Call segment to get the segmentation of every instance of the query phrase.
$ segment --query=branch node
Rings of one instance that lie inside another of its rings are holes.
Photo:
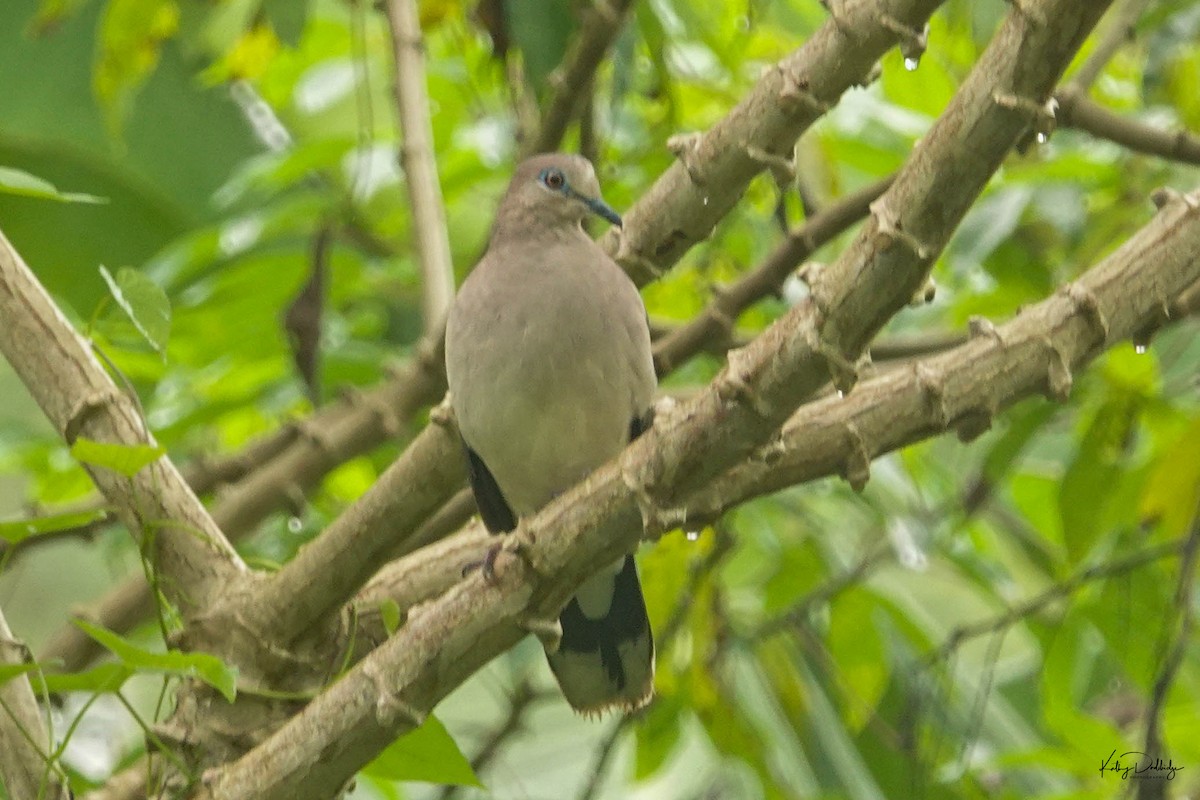
[[[776,181],[781,185],[789,184],[795,180],[796,174],[796,167],[794,159],[772,153],[747,141],[743,141],[742,145],[748,157],[752,160],[771,170]]]
[[[859,378],[859,372],[857,366],[851,361],[836,347],[818,336],[815,351],[824,360],[836,390],[842,395],[848,394],[855,386]]]
[[[770,418],[772,407],[764,401],[762,396],[751,383],[749,377],[756,371],[746,348],[738,348],[729,351],[726,365],[714,383],[717,394],[723,402],[734,402],[742,404],[764,419]]]
[[[451,398],[449,392],[447,392],[441,402],[431,408],[429,414],[430,422],[444,428],[448,428],[454,426],[455,420],[451,404]]]
[[[702,172],[696,164],[697,152],[704,136],[696,131],[691,133],[676,134],[669,137],[666,143],[667,149],[680,161],[693,185],[702,189],[706,183]]]
[[[969,443],[991,429],[995,413],[995,409],[991,407],[980,407],[969,411],[960,417],[956,424],[956,434],[961,443]]]
[[[380,673],[373,663],[366,663],[364,667],[364,675],[369,679],[377,694],[374,711],[376,720],[382,727],[389,728],[393,727],[398,719],[402,719],[417,727],[425,721],[427,714],[404,701],[402,697],[391,690],[386,677]]]
[[[929,26],[926,22],[920,30],[905,24],[888,13],[882,13],[879,18],[880,25],[898,36],[900,51],[906,62],[913,61],[919,61],[924,54],[928,44]]]
[[[822,100],[810,91],[810,85],[808,80],[780,67],[783,84],[780,94],[780,101],[791,108],[811,111],[823,116],[833,108],[831,104]]]
[[[935,414],[935,422],[941,428],[946,428],[949,423],[949,414],[946,402],[942,376],[926,363],[922,361],[916,361],[913,365],[914,378],[924,397]]]
[[[120,400],[121,394],[114,389],[96,391],[86,395],[75,402],[68,414],[63,433],[63,438],[69,446],[74,445],[81,429],[95,413],[100,412],[106,406]]]
[[[970,338],[988,337],[992,339],[1002,348],[1007,346],[1000,329],[995,326],[993,322],[985,317],[977,316],[971,316],[968,321],[968,330]]]
[[[1043,340],[1050,352],[1047,373],[1047,389],[1048,397],[1059,402],[1066,402],[1072,389],[1073,381],[1070,365],[1061,349],[1054,345],[1048,337]]]
[[[641,272],[653,279],[657,279],[665,273],[665,269],[635,248],[623,229],[617,232],[618,244],[614,260],[623,266],[631,274],[635,275]]]
[[[861,492],[865,487],[870,477],[870,454],[865,440],[858,426],[852,421],[846,421],[845,426],[847,452],[842,467],[842,476],[856,492]]]
[[[1077,282],[1071,282],[1058,291],[1072,302],[1075,307],[1096,331],[1103,341],[1107,341],[1109,332],[1109,324],[1097,297],[1089,288]]]
[[[925,261],[931,256],[932,250],[913,235],[903,230],[899,216],[893,212],[885,196],[871,203],[869,208],[876,221],[877,235],[889,242],[897,242],[905,246],[917,256],[920,260]]]
[[[910,307],[918,307],[932,303],[936,296],[936,284],[932,276],[928,276],[925,281],[922,287],[915,292],[910,299],[909,304]]]

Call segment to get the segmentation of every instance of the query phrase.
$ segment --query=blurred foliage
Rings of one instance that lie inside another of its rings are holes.
[[[537,705],[479,776],[488,789],[459,789],[462,797],[571,797],[596,776],[596,797],[1115,797],[1121,778],[1096,769],[1109,754],[1141,750],[1150,700],[1181,612],[1179,553],[1137,557],[1194,532],[1200,495],[1200,327],[1192,318],[1149,341],[1115,347],[1077,379],[1068,404],[1033,398],[1016,405],[972,444],[941,436],[879,460],[861,494],[830,478],[746,505],[697,537],[674,534],[642,552],[643,580],[660,647],[656,702],[602,751],[607,726],[568,717],[557,698]],[[158,439],[178,462],[231,452],[351,386],[370,386],[410,354],[420,332],[418,289],[391,93],[388,23],[372,4],[325,0],[6,0],[0,21],[0,226],[76,324],[139,395]],[[1195,188],[1200,172],[1062,129],[1047,142],[1008,159],[937,262],[935,301],[900,313],[886,333],[961,329],[972,315],[1004,320],[1097,262],[1149,219],[1154,187]],[[675,132],[706,129],[730,110],[766,67],[795,48],[827,18],[818,0],[747,0],[738,3],[640,2],[597,78],[598,169],[610,204],[624,209],[672,162],[663,142]],[[578,2],[422,0],[434,139],[458,277],[476,260],[517,149],[514,96],[544,98],[548,78],[578,27]],[[928,52],[916,63],[890,52],[877,83],[851,92],[797,144],[804,192],[821,204],[896,170],[969,73],[1008,5],[952,0],[931,21]],[[1200,127],[1200,7],[1185,0],[1155,2],[1091,91],[1103,105],[1162,127]],[[706,304],[713,287],[754,267],[780,239],[778,208],[793,225],[803,218],[796,190],[762,176],[708,239],[644,294],[653,318],[686,321]],[[0,366],[0,515],[86,496],[88,479]],[[137,559],[128,537],[110,529],[89,545],[48,545],[7,565],[0,598],[19,634],[36,644],[62,617],[20,613],[24,597],[57,595],[36,580],[39,558],[74,584],[113,581]],[[282,562],[367,487],[396,453],[395,443],[334,470],[303,511],[271,518],[240,548],[257,566]],[[447,700],[438,714],[467,754],[478,752],[502,722],[513,685],[552,686],[536,648],[522,645]],[[430,789],[399,778],[472,782],[475,777],[435,719],[414,751],[389,751],[360,781],[355,797],[428,797]],[[1200,792],[1200,654],[1194,637],[1158,711],[1181,797]],[[292,366],[282,316],[311,273],[315,237],[332,231],[320,345],[323,383],[314,399]],[[134,757],[141,737],[90,738],[78,732],[64,756],[81,786]],[[62,691],[114,692],[148,655],[136,647],[120,669],[63,683]],[[10,542],[53,532],[96,512],[72,509],[32,525],[0,525]],[[681,390],[709,378],[720,364],[704,355],[675,373],[667,385]],[[783,299],[769,297],[740,321],[751,334],[787,310]],[[815,256],[828,261],[848,242],[848,232]],[[84,461],[131,455],[91,452]]]

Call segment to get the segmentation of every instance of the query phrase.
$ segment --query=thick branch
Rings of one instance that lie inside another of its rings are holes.
[[[0,235],[0,349],[58,432],[69,445],[81,437],[100,442],[127,445],[156,445],[133,399],[119,389],[91,352],[90,346],[72,328],[6,238]],[[187,616],[204,608],[225,583],[244,570],[244,565],[170,460],[163,456],[130,478],[105,468],[83,465],[130,531],[141,540],[162,580],[162,590]]]
[[[859,386],[845,398],[831,396],[804,406],[788,421],[777,438],[686,502],[692,524],[718,515],[732,505],[825,475],[840,474],[856,486],[865,483],[872,458],[952,428],[966,439],[985,431],[995,413],[1036,391],[1064,399],[1072,384],[1071,371],[1089,362],[1101,348],[1159,326],[1170,316],[1171,301],[1200,278],[1200,196],[1199,192],[1171,203],[1133,238],[1081,278],[997,329],[982,320],[974,325],[972,340],[949,352],[917,361],[909,368],[888,372]]]
[[[700,315],[655,342],[654,351],[656,370],[662,375],[703,349],[712,340],[730,336],[737,317],[752,305],[772,293],[777,293],[795,268],[818,249],[869,213],[871,204],[891,185],[894,176],[889,176],[842,198],[787,235],[762,264],[733,283],[714,292],[714,298]]]
[[[424,323],[426,336],[439,334],[454,295],[454,277],[444,210],[434,151],[433,135],[425,84],[424,47],[416,0],[387,0],[387,15],[391,28],[395,60],[395,90],[402,140],[400,158],[405,175],[413,222],[417,255],[422,277]]]
[[[608,232],[601,243],[640,286],[655,278],[695,244],[708,237],[716,223],[737,203],[749,182],[774,160],[790,154],[796,139],[852,86],[863,84],[880,57],[907,34],[915,37],[941,1],[935,0],[844,0],[835,4],[833,17],[805,41],[804,45],[766,72],[742,102],[706,133],[679,137],[671,144],[678,159],[624,216],[625,228]]]
[[[277,456],[219,494],[211,516],[232,541],[247,536],[262,519],[276,510],[291,507],[338,465],[396,436],[404,423],[423,406],[437,401],[445,390],[440,333],[435,339],[422,342],[414,357],[396,377],[367,392],[351,394],[345,402],[296,425],[299,433],[292,436],[292,443]],[[85,613],[113,630],[124,631],[146,616],[155,607],[144,577],[139,572],[111,590]],[[99,645],[74,625],[66,625],[56,631],[38,656],[42,660],[60,659],[67,670],[80,669],[100,653]]]
[[[664,530],[680,517],[662,513],[652,499],[653,493],[685,495],[687,489],[730,466],[747,448],[785,420],[808,386],[821,335],[836,323],[839,345],[864,344],[897,299],[902,306],[924,275],[925,266],[1031,117],[1024,107],[1040,108],[1057,78],[1105,4],[1026,1],[1014,10],[949,109],[922,143],[888,195],[870,227],[836,275],[842,277],[824,309],[824,325],[818,335],[811,307],[789,314],[765,334],[702,395],[631,445],[623,454],[526,521],[506,541],[521,557],[498,557],[493,581],[473,574],[436,601],[416,608],[404,627],[290,721],[238,761],[211,771],[200,796],[219,798],[301,798],[326,796],[395,736],[411,729],[438,700],[493,656],[515,643],[529,625],[556,617],[564,601],[597,564],[608,563],[635,544],[644,522],[651,532]],[[868,299],[844,284],[853,275],[877,296]],[[914,233],[923,246],[910,247]],[[898,289],[882,279],[898,278]]]

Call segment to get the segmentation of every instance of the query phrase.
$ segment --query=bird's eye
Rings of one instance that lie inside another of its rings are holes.
[[[556,191],[560,190],[564,187],[566,182],[565,177],[561,171],[556,169],[547,169],[542,172],[539,177],[542,184],[551,189]]]

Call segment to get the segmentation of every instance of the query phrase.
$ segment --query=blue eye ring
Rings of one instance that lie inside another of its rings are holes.
[[[554,191],[565,191],[567,186],[566,178],[562,171],[554,168],[546,168],[539,175],[539,182],[546,187]]]

